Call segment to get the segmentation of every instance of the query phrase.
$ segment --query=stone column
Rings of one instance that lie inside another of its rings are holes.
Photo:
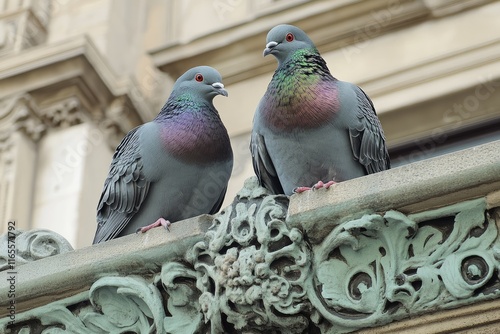
[[[32,196],[32,187],[36,162],[36,142],[45,130],[45,126],[36,113],[37,106],[29,95],[18,95],[0,100],[0,208],[1,230],[6,231],[8,221],[15,220],[18,228],[26,229],[30,228]]]
[[[104,133],[93,123],[82,123],[74,126],[52,131],[40,140],[38,151],[39,153],[37,166],[33,206],[33,227],[49,229],[56,231],[62,235],[74,246],[79,247],[91,244],[95,229],[95,213],[101,190],[111,160],[112,152],[106,143]]]

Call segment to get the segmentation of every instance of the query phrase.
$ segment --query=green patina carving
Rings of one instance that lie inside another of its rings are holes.
[[[29,231],[15,230],[4,234],[0,236],[0,272],[9,269],[9,262],[14,262],[18,265],[20,265],[47,257],[65,253],[73,250],[73,249],[69,242],[57,233],[46,229],[35,229]],[[15,239],[16,255],[15,261],[9,261],[9,247],[12,243],[9,244],[9,239]]]
[[[105,277],[96,281],[89,290],[72,297],[37,308],[17,315],[15,325],[10,328],[6,326],[6,321],[0,320],[3,329],[8,328],[11,332],[24,334],[33,333],[53,334],[64,333],[84,334],[99,333],[165,333],[163,325],[165,314],[163,307],[163,300],[158,289],[141,277]]]
[[[405,215],[396,211],[369,214],[347,222],[322,222],[327,237],[318,244],[312,244],[304,231],[290,227],[286,222],[288,198],[284,196],[271,196],[251,177],[233,203],[214,218],[212,228],[206,233],[206,237],[177,261],[163,264],[160,272],[150,273],[145,277],[104,277],[96,281],[89,291],[19,314],[15,325],[9,327],[6,321],[0,319],[0,331],[9,329],[16,333],[300,333],[343,333],[384,324],[407,317],[468,304],[498,297],[500,285],[499,272],[500,260],[496,209],[487,210],[483,198],[415,214]],[[309,219],[314,220],[313,211]]]
[[[418,214],[406,216],[396,211],[389,211],[383,215],[373,214],[336,226],[325,240],[319,245],[314,246],[314,264],[318,289],[309,297],[319,313],[316,317],[327,319],[320,326],[325,333],[347,332],[359,328],[376,326],[409,316],[437,310],[451,308],[498,296],[500,285],[498,274],[499,263],[498,232],[494,219],[490,215],[482,198]]]

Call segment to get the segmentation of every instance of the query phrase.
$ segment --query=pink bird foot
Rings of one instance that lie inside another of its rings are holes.
[[[329,189],[330,187],[331,186],[337,182],[332,181],[326,182],[328,183],[323,183],[322,181],[318,181],[313,187],[313,189],[318,189],[322,188]]]
[[[302,193],[309,190],[313,190],[312,189],[311,187],[297,187],[293,189],[293,192],[296,193]]]
[[[297,187],[292,191],[295,193],[301,193],[310,190],[316,190],[322,188],[328,189],[334,184],[336,184],[336,182],[332,181],[326,182],[328,183],[323,183],[322,181],[318,181],[313,187]]]
[[[171,224],[171,222],[161,217],[158,220],[151,224],[137,229],[136,233],[140,233],[138,232],[144,233],[151,229],[161,226],[162,226],[169,231],[169,227]]]

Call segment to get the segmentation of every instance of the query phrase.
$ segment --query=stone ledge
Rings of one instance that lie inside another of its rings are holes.
[[[466,199],[477,198],[500,189],[500,140],[487,144],[396,168],[334,185],[330,190],[321,189],[317,191],[303,193],[291,197],[287,221],[291,226],[304,228],[307,232],[312,241],[320,240],[329,229],[325,227],[331,221],[337,219],[341,222],[358,218],[368,212],[382,212],[392,209],[408,214],[440,207],[462,201]]]
[[[195,244],[201,240],[211,223],[209,216],[199,216],[171,226],[170,233],[161,229],[155,229],[145,234],[132,235],[89,247],[43,259],[17,267],[16,297],[17,311],[21,312],[68,297],[89,289],[92,284],[100,277],[119,275],[149,275],[159,270],[161,264],[167,261],[180,258]],[[0,285],[0,318],[5,317],[9,311],[3,306],[8,305],[7,298],[9,287],[3,279]]]

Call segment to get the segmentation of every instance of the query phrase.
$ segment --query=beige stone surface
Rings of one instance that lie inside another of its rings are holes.
[[[32,204],[32,186],[35,174],[35,163],[36,151],[32,142],[20,133],[13,135],[12,141],[15,148],[11,151],[12,156],[3,157],[10,162],[0,167],[2,173],[6,179],[2,185],[2,194],[0,195],[2,204],[2,209],[0,210],[3,214],[2,221],[6,223],[15,219],[17,228],[30,229],[30,217]],[[1,226],[2,233],[5,232],[6,224]]]
[[[211,222],[208,216],[200,216],[171,226],[169,231],[160,228],[151,230],[143,234],[135,234],[71,252],[43,259],[16,267],[16,311],[20,312],[70,296],[87,289],[100,277],[117,275],[125,273],[129,275],[139,274],[144,275],[146,271],[158,271],[162,264],[168,260],[179,259],[198,241],[202,239]],[[6,305],[9,287],[4,279],[0,284],[0,305]],[[8,313],[3,306],[0,310],[0,317],[4,317]]]
[[[44,228],[56,231],[62,235],[72,244],[80,247],[91,244],[96,227],[93,223],[99,198],[92,194],[100,193],[109,167],[112,152],[106,144],[104,134],[95,126],[88,124],[81,124],[69,128],[56,131],[45,136],[39,144],[39,150],[40,156],[35,177],[37,181],[34,190],[34,197],[32,221],[32,228]],[[89,222],[88,224],[78,224],[84,221]]]
[[[309,237],[314,241],[320,240],[332,229],[325,226],[361,217],[365,213],[381,212],[392,209],[408,214],[440,207],[467,199],[476,198],[500,189],[500,140],[491,143],[420,162],[336,184],[328,189],[321,189],[293,195],[290,200],[288,221],[293,226],[300,227],[306,230]],[[357,216],[353,217],[353,211]]]

